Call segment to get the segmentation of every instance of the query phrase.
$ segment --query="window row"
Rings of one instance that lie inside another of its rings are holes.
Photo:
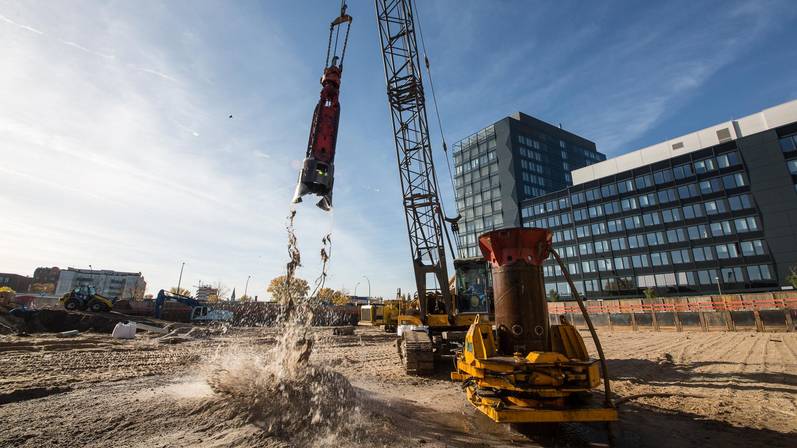
[[[636,229],[646,226],[675,223],[683,220],[723,214],[729,211],[738,211],[753,208],[752,197],[748,194],[730,196],[727,200],[723,198],[672,208],[647,212],[643,214],[597,222],[598,228],[604,230],[597,234]],[[601,209],[597,206],[574,210],[572,221],[570,214],[564,213],[534,220],[526,223],[528,227],[550,228],[569,224],[573,221],[578,222],[588,218],[592,220],[604,215],[599,214]],[[525,207],[521,212],[524,218],[531,207]]]
[[[701,287],[705,289],[713,289],[715,285],[746,283],[770,283],[774,281],[773,268],[769,265],[751,265],[745,266],[682,272],[675,272],[634,276],[614,276],[598,279],[579,280],[573,282],[579,294],[590,296],[600,292],[613,293],[624,291],[637,293],[640,289],[655,288],[668,288],[682,287],[686,289]],[[562,297],[571,297],[571,290],[567,282],[545,282],[545,288],[548,293],[555,291]]]
[[[739,234],[761,230],[761,226],[757,217],[751,216],[707,224],[703,224],[660,231],[596,241],[585,241],[578,244],[578,252],[574,251],[572,255],[567,254],[567,247],[575,247],[577,246],[565,246],[565,257],[585,256],[600,253],[657,246],[669,243],[673,244],[715,237],[729,236],[735,233]],[[603,224],[596,224],[592,227],[584,226],[553,232],[553,243],[557,244],[572,241],[576,238],[583,239],[596,235],[593,231],[594,226],[603,226]]]

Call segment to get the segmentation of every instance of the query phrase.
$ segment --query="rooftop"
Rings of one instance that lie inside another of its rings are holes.
[[[572,171],[573,185],[577,185],[685,154],[722,143],[768,130],[797,121],[797,100],[793,100],[738,119],[724,122],[616,157]]]

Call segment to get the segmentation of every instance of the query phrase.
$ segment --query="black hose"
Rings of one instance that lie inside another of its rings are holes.
[[[592,338],[594,342],[599,356],[603,378],[605,397],[605,404],[609,407],[615,407],[611,399],[611,391],[607,364],[604,353],[595,329],[583,301],[577,291],[570,275],[557,251],[550,247],[550,252],[554,257],[558,263],[562,271],[565,278],[568,283],[586,322]]]

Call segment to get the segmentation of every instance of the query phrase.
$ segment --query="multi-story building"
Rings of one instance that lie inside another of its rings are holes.
[[[519,112],[497,122],[454,144],[455,181],[458,213],[462,216],[459,225],[459,258],[480,256],[477,239],[480,234],[496,228],[521,226],[520,202],[571,185],[571,170],[607,159],[604,154],[597,152],[594,143],[577,135]]]
[[[24,292],[28,292],[33,279],[29,277],[22,275],[10,273],[0,273],[0,287],[7,287],[13,289],[16,293]]]
[[[60,274],[60,269],[57,267],[39,267],[34,271],[33,280],[30,288],[30,292],[45,294],[54,294]]]
[[[113,298],[129,298],[142,299],[146,288],[146,283],[141,273],[121,272],[109,270],[79,269],[70,267],[66,270],[61,270],[59,276],[55,295],[61,295],[81,286],[94,286],[98,294]]]
[[[658,294],[711,293],[788,287],[790,271],[797,263],[797,101],[792,101],[736,120],[726,122],[574,171],[572,187],[524,201],[521,212],[524,226],[550,228],[554,233],[554,246],[564,259],[579,291],[591,297],[608,297],[620,295],[638,295],[650,288]],[[546,291],[557,291],[560,298],[572,295],[559,267],[550,259],[545,266]]]

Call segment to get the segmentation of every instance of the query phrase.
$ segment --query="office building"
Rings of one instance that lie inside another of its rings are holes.
[[[98,294],[111,298],[136,299],[142,299],[146,288],[146,283],[141,273],[123,272],[108,270],[84,269],[70,268],[60,271],[55,294],[62,295],[80,286],[94,286]]]
[[[521,225],[520,202],[549,192],[556,191],[571,185],[571,171],[606,159],[605,155],[596,151],[594,143],[577,135],[519,112],[497,122],[454,144],[455,185],[458,211],[461,217],[459,224],[459,258],[482,256],[478,248],[477,236],[490,230],[505,227],[516,227]]]
[[[592,298],[642,294],[644,290],[653,290],[658,295],[729,292],[789,288],[790,269],[797,265],[797,101],[791,101],[736,120],[726,122],[573,171],[573,187],[523,201],[521,211],[524,226],[550,228],[554,233],[554,246],[564,259],[579,291]],[[556,291],[561,298],[571,297],[570,290],[559,268],[549,259],[545,267],[546,291]]]

